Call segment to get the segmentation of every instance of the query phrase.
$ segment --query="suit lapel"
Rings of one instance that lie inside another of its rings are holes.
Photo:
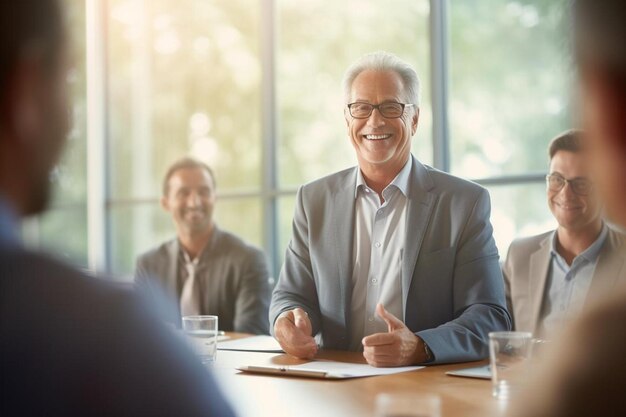
[[[624,280],[626,273],[625,269],[624,250],[623,243],[616,232],[610,229],[607,239],[598,257],[597,263],[592,280],[588,296],[585,302],[585,308],[595,300],[599,299],[609,291],[619,284],[620,279]]]
[[[537,326],[540,315],[543,302],[545,289],[551,258],[551,246],[550,242],[554,235],[550,233],[540,244],[540,249],[531,254],[529,265],[529,298],[532,303],[530,307],[529,323],[533,329],[533,333],[536,333],[538,326]]]
[[[341,299],[344,303],[343,308],[345,316],[345,323],[349,323],[350,306],[352,294],[353,248],[354,221],[355,201],[355,192],[357,167],[341,181],[333,191],[332,204],[333,215],[331,216],[333,220],[333,254],[330,256],[335,256],[338,267],[339,289],[341,292]]]
[[[436,193],[429,191],[435,186],[425,168],[417,159],[413,158],[413,164],[411,172],[411,177],[408,195],[407,216],[405,238],[405,242],[402,263],[402,302],[404,315],[406,316],[406,308],[409,290],[411,285],[418,256],[435,203],[436,199]]]
[[[180,295],[182,289],[179,281],[178,260],[180,246],[177,238],[176,238],[170,242],[167,247],[167,261],[165,267],[166,269],[164,277],[164,285],[170,290],[172,294]]]

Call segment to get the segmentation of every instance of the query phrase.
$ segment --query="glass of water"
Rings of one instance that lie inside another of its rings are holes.
[[[438,395],[423,393],[406,392],[402,393],[387,394],[387,393],[378,394],[376,398],[376,417],[441,417],[441,400]]]
[[[509,398],[515,395],[517,391],[523,388],[528,376],[529,370],[530,357],[532,352],[533,341],[531,332],[489,332],[490,344],[490,361],[492,377],[493,391],[493,395],[498,398]]]
[[[200,357],[203,364],[211,364],[216,360],[218,328],[218,316],[208,315],[198,315],[194,316],[185,316],[182,318],[183,324],[183,330],[188,341],[192,348]]]

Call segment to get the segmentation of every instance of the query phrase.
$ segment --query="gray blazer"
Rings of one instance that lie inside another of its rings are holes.
[[[514,326],[516,330],[536,333],[539,328],[546,284],[551,262],[551,242],[553,231],[539,235],[518,239],[510,245],[507,257],[503,267],[508,307],[514,320]],[[624,257],[626,236],[610,228],[607,238],[600,252],[588,296],[585,302],[585,309],[590,302],[605,296],[617,286],[620,281],[626,281],[626,263]]]
[[[216,225],[210,240],[202,255],[201,262],[207,267],[198,271],[202,293],[201,302],[201,313],[219,316],[219,326],[221,330],[258,334],[268,334],[268,311],[270,295],[269,274],[265,256],[263,252],[230,233],[220,230]],[[158,298],[160,293],[164,292],[178,304],[182,289],[182,283],[179,279],[179,241],[175,238],[144,254],[138,258],[135,276],[136,285],[142,290]],[[178,326],[180,318],[174,317]]]
[[[409,189],[405,259],[402,272],[403,319],[408,328],[425,341],[434,355],[434,363],[480,360],[488,355],[488,332],[511,329],[511,321],[506,309],[503,280],[498,261],[499,257],[492,235],[489,195],[484,188],[423,165],[414,158]],[[327,348],[346,350],[350,341],[349,329],[350,313],[353,234],[355,200],[354,193],[358,168],[351,168],[305,185],[299,189],[293,223],[293,235],[286,252],[284,265],[272,297],[270,312],[271,331],[278,315],[289,309],[301,307],[310,315],[314,334],[320,334],[321,344]]]

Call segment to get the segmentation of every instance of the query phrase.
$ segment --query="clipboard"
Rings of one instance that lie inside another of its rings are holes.
[[[341,379],[346,378],[346,376],[336,375],[325,371],[317,370],[310,370],[293,368],[288,366],[273,367],[269,366],[240,366],[235,369],[239,370],[243,372],[258,374],[275,375],[291,377],[300,377],[324,379]]]
[[[412,366],[385,368],[378,368],[365,364],[360,364],[322,360],[318,360],[297,365],[281,365],[259,366],[248,365],[235,368],[245,373],[265,374],[268,375],[292,377],[301,377],[323,379],[346,379],[387,375],[412,371],[424,368],[423,366]]]

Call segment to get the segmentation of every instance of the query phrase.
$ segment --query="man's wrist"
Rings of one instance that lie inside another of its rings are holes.
[[[426,363],[431,362],[434,358],[434,356],[428,345],[422,340],[422,344],[424,349],[425,357],[424,363]]]
[[[417,341],[418,341],[414,357],[414,363],[416,364],[427,363],[433,360],[434,356],[432,352],[426,343],[420,337],[416,335]]]

